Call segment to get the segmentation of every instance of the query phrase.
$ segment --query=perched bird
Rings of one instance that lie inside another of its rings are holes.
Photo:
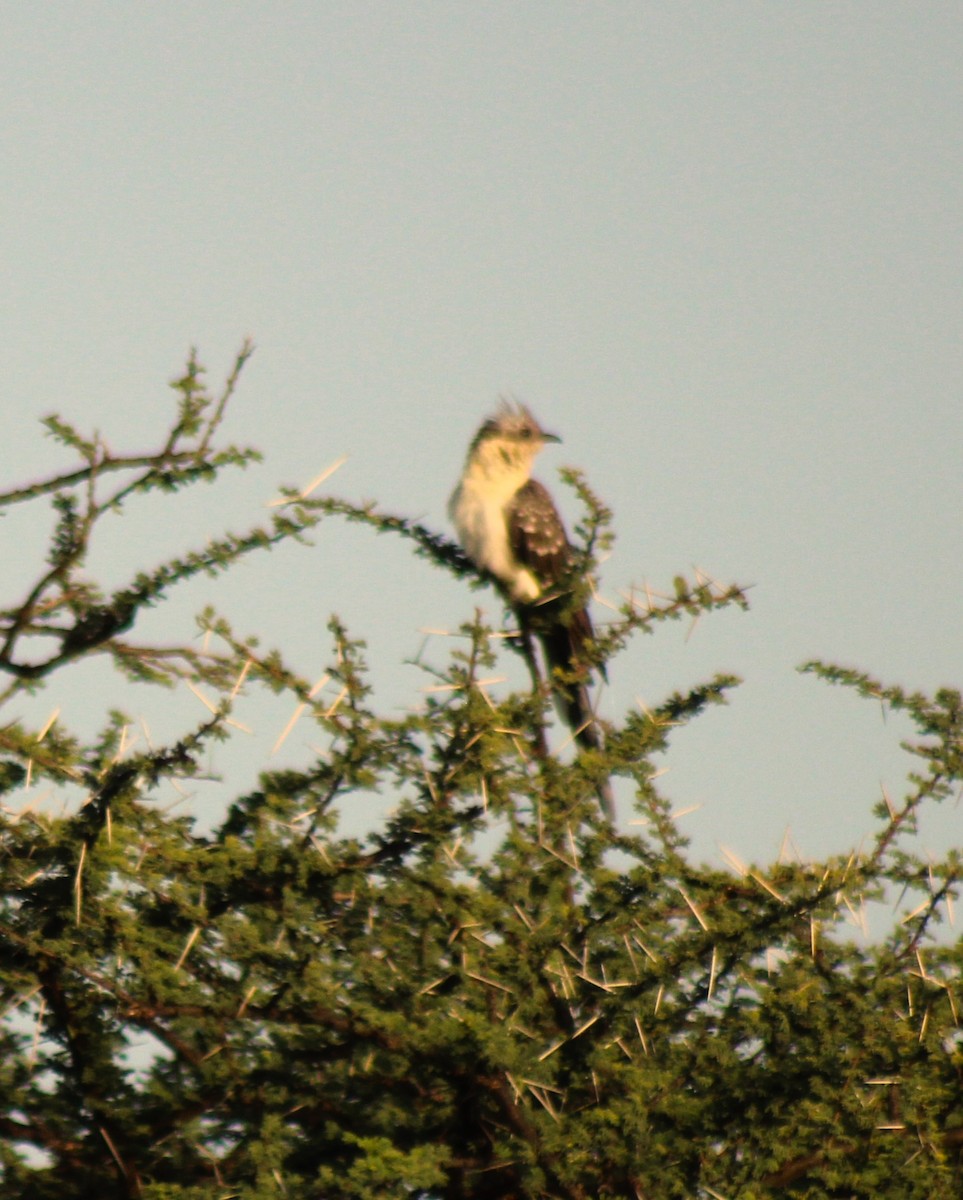
[[[588,611],[583,607],[573,608],[570,593],[573,552],[561,517],[547,489],[530,475],[535,457],[545,445],[562,439],[542,429],[526,406],[505,404],[481,425],[470,446],[462,474],[449,502],[449,513],[465,553],[478,568],[491,574],[502,588],[517,615],[523,636],[536,635],[541,642],[557,704],[581,746],[599,749],[601,741],[587,691],[593,630]]]

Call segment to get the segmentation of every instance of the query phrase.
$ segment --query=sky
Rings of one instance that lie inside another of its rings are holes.
[[[1,3],[0,372],[4,385],[3,489],[70,464],[37,424],[51,410],[101,434],[118,453],[159,444],[174,403],[168,386],[195,345],[215,387],[247,335],[258,344],[227,421],[226,436],[262,450],[266,463],[196,497],[142,507],[107,528],[90,567],[111,585],[220,533],[261,523],[280,484],[302,485],[345,454],[329,489],[450,531],[445,506],[475,428],[505,394],[521,399],[565,441],[538,462],[571,524],[579,514],[557,471],[577,465],[615,514],[616,545],[599,576],[600,595],[614,601],[634,585],[668,592],[677,573],[751,585],[751,609],[658,628],[615,663],[598,707],[607,719],[728,670],[745,679],[729,703],[676,734],[662,781],[699,858],[774,860],[787,835],[804,857],[847,852],[869,832],[882,787],[901,795],[906,721],[795,671],[811,657],[837,661],[915,690],[963,683],[963,407],[963,9],[952,3],[490,3],[47,3]],[[331,611],[368,642],[379,707],[394,713],[421,702],[426,679],[409,660],[444,662],[452,643],[420,631],[455,627],[481,605],[497,624],[502,606],[367,530],[326,523],[312,548],[292,547],[244,566],[222,584],[194,583],[144,625],[151,637],[184,641],[207,602],[315,679],[327,662]],[[43,564],[50,509],[42,504],[0,522],[8,608]],[[4,719],[58,708],[78,728],[115,702],[115,684],[92,668],[89,687],[64,679]],[[287,713],[270,711],[234,762],[263,768]],[[935,851],[958,841],[963,812],[950,804],[920,835]],[[174,731],[204,714],[187,693],[163,700]],[[213,784],[188,803],[213,820],[229,792]],[[161,723],[158,699],[140,689],[124,705]],[[305,728],[283,746],[290,762],[304,761],[313,740]],[[347,816],[360,829],[378,818],[367,800]]]

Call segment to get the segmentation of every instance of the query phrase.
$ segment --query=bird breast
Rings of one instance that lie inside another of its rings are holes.
[[[498,479],[469,472],[452,494],[449,506],[449,513],[465,552],[478,567],[491,573],[507,588],[514,599],[520,602],[531,602],[539,597],[541,590],[533,575],[517,561],[510,545],[505,510],[525,479],[506,474]]]

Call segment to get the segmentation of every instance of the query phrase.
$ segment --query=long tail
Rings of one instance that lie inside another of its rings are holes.
[[[576,628],[574,624],[568,626],[556,625],[539,633],[557,704],[563,718],[572,730],[576,741],[581,747],[598,749],[601,745],[601,738],[595,721],[587,686],[588,666],[584,657],[585,638],[581,629]]]
[[[561,620],[543,624],[539,620],[537,632],[542,645],[557,707],[579,746],[586,749],[600,750],[603,746],[602,736],[595,717],[588,689],[590,668],[587,650],[593,638],[593,630],[588,612],[583,609],[570,615],[564,624]],[[614,820],[614,802],[610,785],[607,779],[598,789],[599,799],[604,813],[610,820]]]

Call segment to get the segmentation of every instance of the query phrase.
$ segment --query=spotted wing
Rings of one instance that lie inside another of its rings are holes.
[[[571,549],[563,522],[547,489],[538,481],[531,479],[515,495],[507,512],[508,534],[511,547],[516,559],[531,572],[542,587],[549,587],[564,578],[569,568],[571,557]]]
[[[536,480],[529,480],[516,495],[508,513],[509,535],[514,555],[535,577],[547,594],[528,609],[523,621],[542,641],[550,667],[570,671],[585,663],[587,645],[593,640],[593,628],[587,608],[572,608],[569,596],[565,592],[553,591],[553,587],[564,582],[571,568],[572,551],[563,522],[547,489]],[[574,714],[578,709],[580,697],[574,697]]]

